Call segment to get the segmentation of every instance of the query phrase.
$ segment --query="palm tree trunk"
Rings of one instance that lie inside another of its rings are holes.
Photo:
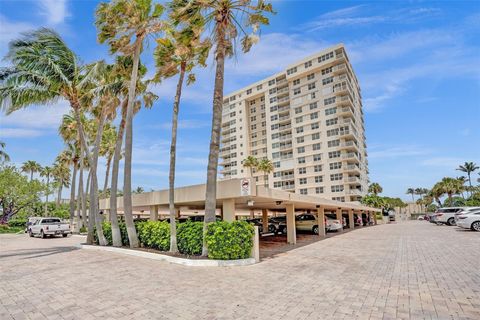
[[[85,187],[85,193],[83,194],[82,201],[82,215],[83,225],[88,227],[90,218],[90,213],[87,218],[87,198],[89,193],[91,176],[90,171],[88,171],[87,179]],[[87,240],[91,241],[90,244],[94,243],[93,242],[93,230],[87,230]],[[88,235],[90,232],[90,239]],[[88,241],[86,242],[89,243]]]
[[[412,202],[415,203],[414,196],[413,192],[411,195],[412,197]]]
[[[108,155],[107,160],[106,170],[104,183],[103,192],[107,192],[106,191],[108,187],[108,182],[110,170],[111,162],[112,158],[111,155]]]
[[[45,209],[44,216],[47,217],[48,215],[48,205],[49,189],[49,175],[47,175],[47,180],[46,189],[47,187],[46,197],[45,206],[44,211]]]
[[[63,185],[62,181],[60,181],[60,185],[58,189],[56,204],[58,206],[60,206],[61,194],[62,193]]]
[[[79,233],[81,228],[84,226],[84,221],[82,217],[82,210],[83,196],[84,198],[83,191],[83,185],[84,187],[83,180],[83,156],[81,156],[80,159],[79,177],[78,190],[77,192],[78,194],[76,206],[77,214],[77,221],[76,226],[74,232]]]
[[[264,187],[267,188],[268,187],[268,183],[267,180],[268,174],[265,174],[264,177]]]
[[[216,209],[216,195],[217,173],[219,153],[220,135],[223,100],[224,78],[225,50],[225,32],[221,26],[218,31],[218,43],[216,53],[216,68],[213,101],[213,105],[212,124],[207,173],[205,209],[204,228],[204,233],[206,230],[207,224],[215,221]],[[208,256],[208,251],[204,236],[202,252],[202,256]]]
[[[473,191],[471,179],[471,174],[469,171],[467,174],[469,183],[469,187],[470,197],[472,197],[473,193]]]
[[[176,155],[177,130],[178,124],[178,118],[180,101],[183,83],[185,72],[185,63],[182,63],[180,73],[176,90],[176,94],[173,107],[172,124],[171,146],[170,153],[169,183],[169,206],[170,228],[170,252],[174,253],[178,252],[177,242],[176,227],[176,216],[174,199],[175,177]]]
[[[122,118],[118,130],[115,149],[113,159],[111,183],[110,198],[110,217],[112,232],[112,238],[113,246],[119,247],[122,246],[121,235],[119,227],[117,209],[117,194],[118,184],[119,164],[121,156],[121,151],[126,120],[127,99],[122,102]]]
[[[133,129],[133,108],[136,92],[135,94],[136,86],[141,46],[143,39],[137,38],[135,46],[135,51],[133,57],[133,65],[132,74],[129,87],[128,94],[127,112],[126,116],[125,149],[124,176],[124,192],[123,196],[124,204],[124,212],[130,247],[135,248],[139,247],[139,242],[133,219],[132,208],[131,172],[132,160]]]
[[[75,191],[76,183],[77,169],[77,165],[74,161],[73,165],[72,182],[71,180],[70,193],[69,209],[70,217],[70,225],[73,225],[74,220],[75,208]]]
[[[32,169],[31,171],[30,178],[30,183],[33,179],[33,173],[34,173]]]

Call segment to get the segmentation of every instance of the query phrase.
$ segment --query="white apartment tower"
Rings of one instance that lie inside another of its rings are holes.
[[[259,159],[267,158],[273,161],[275,170],[265,178],[263,172],[252,172],[258,184],[266,184],[270,187],[303,194],[341,201],[357,201],[367,192],[368,178],[368,167],[360,87],[347,56],[344,46],[339,44],[289,66],[286,70],[225,96],[223,110],[220,162],[222,179],[250,177],[250,170],[243,167],[243,160],[251,155]]]

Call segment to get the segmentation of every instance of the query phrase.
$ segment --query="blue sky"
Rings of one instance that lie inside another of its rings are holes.
[[[478,1],[390,1],[386,2],[273,0],[277,15],[272,17],[270,25],[262,30],[260,43],[247,54],[242,54],[227,63],[225,81],[225,93],[233,91],[283,69],[289,64],[333,44],[344,43],[361,85],[365,112],[365,120],[371,181],[378,182],[384,187],[384,194],[408,199],[405,190],[409,187],[429,187],[444,176],[458,176],[457,166],[466,161],[480,162],[480,6]],[[0,0],[0,55],[4,57],[9,39],[18,37],[21,32],[43,26],[57,30],[85,63],[101,59],[110,59],[107,47],[97,44],[94,22],[94,11],[99,1],[38,0],[34,1]],[[134,120],[134,151],[133,186],[143,186],[146,190],[166,188],[168,181],[169,122],[176,78],[151,89],[161,97],[152,110],[142,110]],[[196,72],[198,81],[185,89],[181,107],[177,185],[204,183],[209,140],[213,75],[213,62],[210,58],[209,66]],[[61,102],[53,107],[38,106],[6,116],[0,113],[0,139],[7,143],[7,150],[15,164],[34,159],[45,165],[50,164],[63,147],[57,131],[61,116],[68,111],[68,104]],[[151,51],[154,45],[153,41],[142,58],[152,74],[153,70]],[[99,178],[102,183],[104,173],[100,171]]]

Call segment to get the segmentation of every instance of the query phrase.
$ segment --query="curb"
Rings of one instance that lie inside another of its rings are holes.
[[[113,247],[106,247],[93,245],[89,245],[79,244],[78,247],[82,249],[105,251],[144,258],[154,260],[165,261],[171,263],[178,264],[186,266],[199,267],[224,267],[245,266],[252,265],[256,263],[254,258],[241,259],[237,260],[220,260],[198,259],[189,259],[174,257],[157,253],[154,253],[142,251]]]

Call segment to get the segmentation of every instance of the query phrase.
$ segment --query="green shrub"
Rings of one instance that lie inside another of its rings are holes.
[[[189,220],[186,223],[177,224],[177,243],[179,251],[184,254],[189,255],[199,255],[202,253],[203,237],[203,222],[193,222]]]
[[[231,222],[220,221],[209,224],[207,227],[205,238],[208,249],[208,257],[212,259],[228,260],[249,258],[251,255],[251,250],[253,246],[253,242],[252,238],[254,233],[254,227],[245,221],[237,221]]]
[[[0,234],[9,233],[16,233],[20,232],[25,229],[22,227],[11,227],[7,225],[0,224]]]
[[[12,219],[8,221],[8,226],[10,227],[25,228],[28,220],[26,219]]]
[[[140,243],[142,243],[145,247],[159,250],[164,251],[168,251],[170,247],[170,227],[168,222],[164,221],[147,221],[145,222],[140,222],[137,227],[139,231],[138,234]]]
[[[108,246],[109,245],[113,245],[112,230],[110,222],[103,222],[102,225],[103,233],[107,241]],[[119,222],[119,227],[121,235],[122,242],[122,246],[129,246],[129,242],[128,235],[125,223],[123,222]],[[94,228],[94,240],[97,245],[98,241],[96,232],[96,228]]]
[[[88,231],[86,227],[84,226],[82,226],[79,231],[81,233],[86,233]]]

